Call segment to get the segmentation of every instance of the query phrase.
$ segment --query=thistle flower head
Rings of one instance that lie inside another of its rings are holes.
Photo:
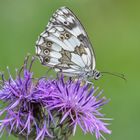
[[[109,124],[103,122],[102,119],[105,120],[104,115],[99,112],[102,106],[108,102],[105,97],[100,98],[101,92],[99,94],[95,93],[98,91],[94,88],[95,87],[89,88],[89,84],[81,85],[82,83],[83,82],[79,80],[75,82],[70,78],[69,80],[65,81],[63,76],[62,76],[57,80],[53,81],[52,84],[51,88],[56,90],[51,93],[54,98],[52,103],[50,107],[51,110],[56,110],[60,113],[62,117],[61,116],[60,124],[66,123],[65,122],[66,120],[69,121],[69,126],[72,126],[73,130],[73,134],[75,134],[76,129],[77,125],[82,129],[84,133],[90,132],[91,134],[95,134],[97,139],[100,139],[98,138],[103,137],[101,133],[102,132],[110,134],[112,132],[105,127]]]
[[[31,70],[32,64],[34,60],[34,57],[28,69],[27,66],[27,62],[29,58],[28,56],[25,60],[24,65],[19,72],[17,72],[15,80],[14,77],[13,79],[8,69],[9,76],[9,80],[5,80],[3,73],[2,76],[2,81],[0,93],[0,100],[7,104],[5,108],[0,111],[0,116],[4,113],[6,114],[5,118],[2,120],[0,120],[0,131],[2,134],[5,129],[9,132],[9,134],[13,133],[15,135],[21,135],[21,136],[26,138],[30,137],[37,138],[36,134],[43,138],[46,136],[52,137],[50,133],[48,132],[47,128],[44,127],[44,118],[49,116],[48,112],[46,113],[42,108],[42,107],[41,103],[39,99],[35,98],[35,93],[41,94],[41,91],[37,89],[38,81],[36,82],[34,81],[33,74],[30,70]],[[41,134],[43,128],[44,129],[45,129],[44,133]],[[23,76],[21,75],[22,73],[23,71]]]
[[[19,136],[23,137],[27,139],[31,138],[37,140],[42,140],[46,139],[55,140],[68,140],[72,133],[75,134],[76,128],[78,125],[82,129],[84,133],[89,133],[94,134],[98,140],[102,136],[102,132],[110,134],[112,132],[106,127],[108,124],[102,121],[105,120],[104,115],[100,113],[101,106],[107,103],[108,100],[105,99],[105,97],[100,97],[100,92],[98,95],[95,88],[88,85],[90,84],[85,84],[83,85],[81,80],[76,81],[71,79],[64,79],[63,75],[60,75],[57,79],[53,79],[39,78],[35,80],[33,77],[33,73],[31,71],[32,64],[34,60],[33,58],[28,68],[27,64],[29,57],[27,57],[21,70],[17,73],[15,78],[12,78],[8,68],[9,78],[8,80],[5,79],[3,74],[1,74],[1,79],[0,100],[6,104],[3,109],[0,110],[0,115],[4,117],[0,122],[0,133],[3,133],[5,129],[10,135],[11,133],[19,137]]]

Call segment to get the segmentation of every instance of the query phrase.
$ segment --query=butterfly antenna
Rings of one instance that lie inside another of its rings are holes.
[[[101,74],[109,74],[120,78],[124,80],[125,81],[127,81],[127,79],[126,79],[124,74],[118,73],[105,72],[101,72]]]

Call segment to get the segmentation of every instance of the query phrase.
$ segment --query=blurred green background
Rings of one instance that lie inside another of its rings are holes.
[[[140,54],[140,1],[132,0],[134,1],[128,0],[39,0],[0,0],[0,70],[6,71],[6,66],[9,66],[13,75],[14,75],[14,69],[18,68],[22,65],[24,58],[28,52],[34,55],[35,50],[34,48],[37,37],[44,29],[49,19],[55,10],[61,6],[67,6],[77,15],[85,27],[93,44],[95,52],[96,52],[97,68],[102,71],[106,71],[122,73],[126,74],[127,82],[126,82],[116,77],[109,75],[105,75],[98,81],[93,82],[99,87],[104,90],[104,95],[112,100],[102,110],[106,115],[106,116],[114,119],[109,127],[112,131],[112,135],[104,135],[109,140],[136,140],[140,139],[140,92]],[[79,130],[78,130],[75,137],[71,137],[71,140],[93,140],[96,138],[89,134],[85,135]],[[36,76],[41,76],[45,74],[46,68],[42,66],[38,62],[34,65],[34,69]],[[11,140],[15,140],[17,138],[11,137],[7,138]],[[4,135],[1,139],[6,139]]]

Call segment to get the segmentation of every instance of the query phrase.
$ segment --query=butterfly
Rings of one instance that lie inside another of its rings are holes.
[[[96,66],[95,55],[90,42],[87,34],[84,28],[78,19],[70,9],[66,7],[61,7],[54,13],[46,27],[45,31],[41,33],[36,42],[36,54],[42,64],[49,67],[54,68],[55,72],[60,72],[67,76],[72,77],[76,76],[80,77],[84,79],[91,78],[91,77],[95,79],[96,80],[100,78],[101,77],[101,73],[97,70],[95,68]]]

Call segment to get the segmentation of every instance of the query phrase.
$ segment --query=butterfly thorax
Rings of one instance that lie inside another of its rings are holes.
[[[89,78],[87,79],[94,78],[96,80],[97,80],[101,77],[101,73],[97,70],[96,69],[94,70],[86,70],[85,75],[85,77]]]

